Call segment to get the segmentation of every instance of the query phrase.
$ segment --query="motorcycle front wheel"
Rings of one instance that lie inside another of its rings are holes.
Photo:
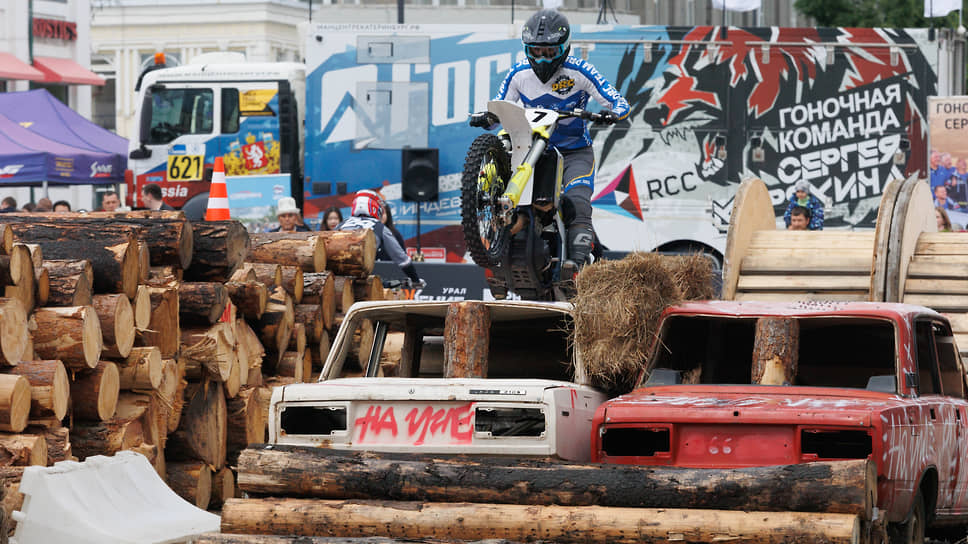
[[[462,196],[461,210],[463,236],[469,253],[476,264],[485,268],[500,263],[506,250],[510,236],[510,226],[500,226],[496,220],[498,211],[498,198],[505,192],[510,175],[510,158],[501,140],[496,135],[488,133],[475,138],[467,153],[461,180]]]

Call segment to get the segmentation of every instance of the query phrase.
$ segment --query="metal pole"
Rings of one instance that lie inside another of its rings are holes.
[[[309,0],[309,4],[308,2],[309,8],[309,21],[311,24],[312,20],[312,9],[313,3],[312,5],[312,0]]]
[[[416,256],[418,261],[422,261],[422,249],[420,237],[421,231],[421,224],[420,219],[421,215],[420,211],[421,203],[417,201],[417,211],[416,215],[417,223],[417,249]]]
[[[722,30],[723,40],[727,39],[726,18],[726,12],[725,1],[724,4],[721,10],[722,12]]]
[[[404,0],[397,0],[397,24],[404,24]]]
[[[511,0],[511,21],[512,25],[514,23],[515,13],[515,4],[514,0]]]

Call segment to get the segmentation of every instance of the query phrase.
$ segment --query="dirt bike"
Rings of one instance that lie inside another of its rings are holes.
[[[510,101],[489,101],[487,114],[504,128],[499,134],[485,133],[475,139],[468,150],[462,176],[462,226],[465,243],[474,262],[488,270],[487,279],[493,296],[497,299],[507,298],[509,291],[526,300],[567,300],[573,294],[570,282],[560,280],[560,265],[568,258],[564,224],[559,204],[561,196],[563,160],[557,149],[548,149],[548,142],[560,119],[575,117],[594,122],[603,121],[602,115],[578,109],[571,111],[526,108]]]

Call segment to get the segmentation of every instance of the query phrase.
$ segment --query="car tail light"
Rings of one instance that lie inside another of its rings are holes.
[[[482,433],[489,437],[539,437],[543,435],[546,429],[545,416],[543,410],[539,408],[512,408],[490,407],[476,407],[475,413],[474,428],[475,433]]]
[[[602,438],[602,449],[606,456],[612,457],[621,456],[630,456],[641,457],[654,456],[659,453],[670,453],[670,432],[668,428],[634,428],[612,427],[603,429]]]
[[[280,426],[285,435],[329,435],[337,431],[347,431],[347,423],[346,408],[341,406],[297,406],[284,406],[281,416]]]
[[[842,430],[802,429],[801,434],[801,454],[806,455],[812,455],[819,459],[866,459],[872,454],[872,437],[867,431],[857,430]]]

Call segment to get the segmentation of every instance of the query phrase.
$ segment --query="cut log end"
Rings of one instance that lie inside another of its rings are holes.
[[[0,375],[0,430],[11,432],[21,432],[26,428],[30,410],[31,395],[29,381],[24,376],[9,375]]]

